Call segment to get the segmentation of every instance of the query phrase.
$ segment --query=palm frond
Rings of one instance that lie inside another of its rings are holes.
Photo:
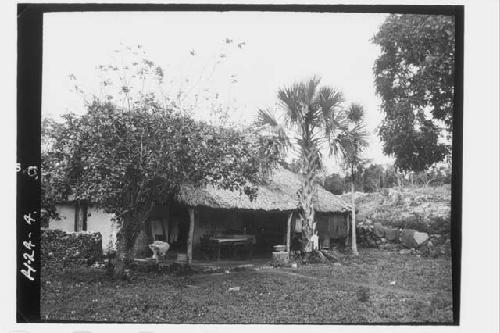
[[[358,159],[362,149],[368,145],[366,129],[362,120],[364,115],[362,106],[353,103],[349,108],[344,108],[344,98],[341,92],[330,87],[320,87],[320,79],[316,75],[308,80],[296,83],[278,91],[278,99],[285,113],[285,126],[297,131],[296,146],[301,152],[303,158],[313,157],[317,161],[317,166],[321,166],[321,158],[320,147],[328,146],[330,155],[336,156],[340,153],[348,159]],[[275,128],[276,133],[285,133],[283,128],[279,128],[277,121],[268,114],[260,112],[260,122],[266,123]],[[309,152],[313,150],[319,152],[311,157]]]
[[[302,116],[302,106],[300,102],[300,88],[295,85],[289,88],[280,89],[278,92],[278,99],[282,107],[285,111],[287,115],[286,119],[288,127],[292,123],[298,124]]]
[[[324,136],[329,148],[329,152],[330,156],[337,156],[339,152],[342,145],[339,140],[339,135],[346,132],[348,129],[348,122],[344,112],[340,108],[337,112],[333,112],[328,120],[325,120],[323,129],[324,131]]]
[[[258,111],[257,118],[255,123],[259,126],[263,126],[268,125],[272,127],[274,127],[278,126],[278,122],[277,120],[270,110],[266,109],[259,109]]]
[[[290,148],[291,144],[290,139],[287,134],[285,128],[278,120],[270,110],[264,109],[259,109],[257,116],[256,125],[260,127],[267,127],[269,134],[273,136],[280,145],[281,148],[286,151]]]
[[[299,82],[294,84],[290,87],[281,89],[278,92],[278,98],[281,105],[287,114],[287,126],[293,125],[298,126],[302,121],[311,124],[316,124],[318,117],[317,113],[318,107],[316,102],[317,98],[318,87],[320,83],[319,77],[315,76],[304,82]]]
[[[319,91],[317,101],[318,105],[321,109],[322,113],[324,119],[327,120],[331,118],[335,115],[336,108],[337,108],[344,102],[344,98],[341,92],[334,89],[330,87],[322,87]]]
[[[365,124],[360,121],[351,129],[343,132],[338,136],[339,145],[341,148],[344,159],[347,164],[354,165],[358,164],[361,160],[360,155],[364,148],[368,146],[368,134],[365,128]]]

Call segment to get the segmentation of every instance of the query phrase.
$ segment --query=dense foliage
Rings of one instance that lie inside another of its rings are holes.
[[[384,152],[396,156],[395,166],[404,171],[423,171],[436,162],[442,161],[448,150],[440,138],[444,131],[451,135],[453,114],[455,49],[454,17],[427,15],[401,15],[393,14],[388,17],[374,37],[373,42],[381,47],[381,54],[374,64],[375,81],[377,93],[382,98],[382,107],[385,117],[380,127],[379,135],[384,144]]]
[[[194,120],[187,116],[157,107],[156,103],[146,103],[129,110],[124,110],[109,102],[94,101],[89,107],[87,113],[82,116],[65,115],[63,123],[53,123],[44,132],[51,144],[43,155],[43,184],[46,204],[71,194],[77,199],[85,199],[96,203],[110,213],[114,213],[121,225],[118,241],[118,251],[127,258],[136,238],[154,205],[168,203],[184,182],[200,186],[210,183],[221,188],[243,192],[252,199],[258,194],[256,185],[265,180],[281,157],[277,144],[272,140],[256,134],[252,129],[238,130],[211,126]]]
[[[356,169],[354,182],[356,191],[363,192],[375,192],[385,188],[392,188],[398,186],[398,178],[401,186],[439,186],[445,184],[451,184],[451,166],[445,164],[437,166],[437,165],[418,173],[413,173],[412,178],[409,173],[407,177],[397,172],[393,165],[383,165],[371,163],[363,163],[358,165]],[[342,194],[350,191],[352,179],[350,175],[344,176],[338,173],[332,173],[321,179],[320,184],[327,190],[335,194]],[[412,185],[410,177],[413,181]]]
[[[345,178],[336,173],[333,173],[328,176],[322,181],[322,186],[327,190],[334,194],[339,195],[343,194],[345,190]]]
[[[256,135],[250,130],[243,131],[211,126],[195,121],[188,117],[150,106],[150,108],[127,111],[119,109],[112,103],[96,102],[89,106],[89,112],[81,117],[66,115],[63,123],[57,125],[49,135],[53,136],[53,144],[44,161],[48,168],[47,177],[59,176],[59,181],[50,183],[65,189],[57,193],[71,193],[79,197],[91,198],[112,213],[120,214],[125,211],[137,209],[137,205],[167,201],[180,184],[188,182],[197,185],[212,183],[223,188],[233,190],[243,190],[250,195],[255,195],[255,185],[278,160],[277,147],[272,141]]]

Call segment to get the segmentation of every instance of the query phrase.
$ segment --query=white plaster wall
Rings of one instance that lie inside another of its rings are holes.
[[[75,215],[74,205],[68,204],[62,204],[60,205],[56,205],[56,209],[60,217],[60,220],[50,219],[48,227],[50,229],[54,229],[61,230],[67,232],[74,232],[74,213]]]
[[[87,232],[100,232],[102,236],[102,242],[103,252],[106,253],[110,250],[116,250],[116,234],[118,230],[117,224],[112,222],[113,215],[106,213],[102,210],[91,206],[88,210],[89,216],[87,216]],[[55,229],[67,232],[74,232],[74,216],[75,212],[73,204],[60,204],[55,206],[61,219],[57,221],[53,219],[49,220],[49,229]]]
[[[113,214],[106,213],[102,209],[98,209],[94,207],[89,207],[88,211],[89,215],[87,217],[87,231],[92,232],[100,232],[102,236],[102,244],[104,253],[106,253],[110,250],[116,250],[116,234],[119,228],[118,229],[117,223],[112,221]]]

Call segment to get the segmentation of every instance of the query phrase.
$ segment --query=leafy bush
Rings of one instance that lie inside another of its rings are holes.
[[[344,181],[342,177],[338,174],[334,173],[325,178],[325,179],[323,183],[323,187],[328,191],[336,195],[340,195],[343,194],[344,190]]]

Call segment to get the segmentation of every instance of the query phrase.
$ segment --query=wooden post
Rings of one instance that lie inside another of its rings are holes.
[[[168,235],[169,233],[167,229],[167,228],[171,227],[169,225],[170,211],[170,207],[168,204],[165,208],[165,216],[162,217],[161,220],[162,233],[164,238],[164,241],[168,243],[169,241]]]
[[[146,237],[146,244],[150,244],[155,241],[153,231],[153,224],[151,219],[149,218],[147,218],[145,222],[144,229],[145,229]]]
[[[351,225],[352,223],[351,232],[352,237],[351,244],[352,250],[354,255],[356,256],[359,254],[357,249],[356,238],[356,232],[355,207],[355,187],[353,182],[352,186],[351,199],[352,210],[351,211],[352,216]]]
[[[347,226],[347,230],[345,242],[345,246],[347,246],[349,245],[349,241],[350,237],[349,238],[350,228],[350,222],[351,224],[350,217],[350,213],[347,213],[345,216],[345,218]]]
[[[286,248],[288,253],[290,253],[291,243],[291,222],[293,214],[293,212],[290,212],[288,217],[287,224],[287,233]]]
[[[194,233],[195,215],[195,210],[193,207],[189,207],[188,209],[190,220],[187,243],[187,254],[188,264],[191,265],[192,261],[192,257],[193,237]]]

